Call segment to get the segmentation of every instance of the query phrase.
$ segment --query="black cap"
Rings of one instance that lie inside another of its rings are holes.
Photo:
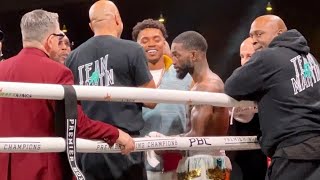
[[[4,33],[0,30],[0,41],[3,41],[4,37]]]

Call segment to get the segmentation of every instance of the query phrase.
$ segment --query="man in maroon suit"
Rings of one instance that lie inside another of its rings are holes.
[[[57,14],[48,12],[43,10],[35,10],[24,15],[21,20],[21,28],[23,44],[23,48],[18,55],[0,63],[0,81],[40,83],[73,85],[73,76],[70,70],[63,65],[48,58],[48,55],[54,53],[58,44],[60,38],[65,37],[60,32]],[[0,137],[54,137],[54,118],[56,101],[50,100],[35,100],[4,98],[0,98]],[[6,153],[0,153],[0,180],[60,180],[65,179],[60,158],[57,153],[44,153],[40,154],[22,153],[18,154]],[[134,141],[129,135],[108,124],[97,121],[92,121],[86,116],[78,104],[78,114],[77,135],[78,137],[94,139],[103,139],[110,145],[117,143],[123,145],[122,153],[127,154],[134,149]]]

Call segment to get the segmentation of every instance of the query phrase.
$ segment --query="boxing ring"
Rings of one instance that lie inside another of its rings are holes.
[[[77,100],[98,101],[133,102],[168,103],[172,103],[176,104],[180,103],[194,105],[204,104],[223,107],[243,107],[254,106],[254,103],[250,101],[237,101],[225,94],[221,93],[217,93],[171,90],[122,87],[81,86],[72,85],[76,93]],[[260,149],[256,136],[222,136],[220,137],[152,137],[134,138],[135,142],[136,151],[161,150],[225,150],[229,151],[236,150],[249,150]],[[68,144],[70,144],[70,140],[62,138],[48,137],[7,137],[5,138],[0,138],[0,153],[35,153],[58,152],[68,151]],[[65,90],[62,85],[48,84],[25,83],[5,82],[0,82],[0,98],[44,99],[57,100],[63,100],[65,96]],[[73,137],[75,152],[92,153],[119,153],[121,148],[116,143],[113,147],[109,147],[108,144],[103,141],[83,139]],[[79,175],[78,179],[82,179]]]

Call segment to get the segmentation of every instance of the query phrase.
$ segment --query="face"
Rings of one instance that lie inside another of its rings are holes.
[[[47,40],[45,44],[45,48],[48,53],[48,54],[51,59],[57,60],[58,55],[59,51],[59,42],[61,42],[65,36],[64,33],[61,32],[58,25],[56,29],[47,37]]]
[[[165,41],[165,40],[161,31],[161,30],[154,28],[147,28],[139,32],[137,39],[137,42],[144,48],[146,56],[149,62],[150,63],[154,64],[156,63],[162,58],[164,49]]]
[[[192,73],[194,67],[192,59],[192,52],[184,48],[182,43],[172,43],[171,49],[173,61],[174,68],[176,69],[177,74],[177,78],[182,79],[189,73]]]
[[[67,36],[65,36],[60,40],[59,40],[57,52],[57,57],[54,59],[63,64],[64,64],[65,61],[67,57],[71,51],[71,45],[69,40]]]
[[[251,26],[250,33],[250,37],[252,38],[255,51],[262,50],[260,49],[267,48],[271,41],[278,35],[277,28],[275,28],[273,23],[264,21],[254,21]]]
[[[64,44],[64,40],[65,36],[63,33],[54,33],[50,36],[52,36],[52,38],[48,43],[50,48],[48,52],[49,52],[49,57],[54,60],[59,62],[64,61],[63,57],[65,56],[64,54],[66,50],[61,50],[63,49],[67,49]]]
[[[246,39],[242,44],[241,43],[240,50],[241,64],[242,66],[250,59],[252,55],[255,51],[254,52],[253,42],[251,38]]]

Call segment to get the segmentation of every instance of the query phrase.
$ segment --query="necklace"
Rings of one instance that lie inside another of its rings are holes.
[[[159,80],[156,86],[158,89],[159,87],[161,82],[164,74],[165,68],[162,68],[162,69]]]

